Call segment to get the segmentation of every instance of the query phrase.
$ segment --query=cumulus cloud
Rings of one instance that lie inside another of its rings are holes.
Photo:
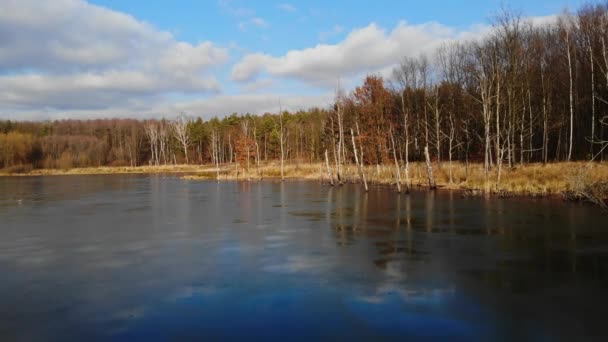
[[[208,119],[214,116],[222,117],[234,113],[240,113],[263,114],[267,112],[278,112],[279,99],[284,110],[295,111],[316,107],[325,108],[331,104],[333,99],[333,93],[306,96],[290,95],[281,95],[270,93],[261,93],[257,94],[225,95],[218,95],[205,99],[181,101],[162,101],[155,98],[148,99],[139,97],[134,97],[119,106],[101,106],[97,108],[91,108],[80,106],[66,110],[60,110],[56,108],[50,108],[19,110],[19,120],[51,120],[73,118],[88,118],[93,117],[116,118],[142,118],[159,117],[174,118],[180,113],[184,113],[189,116]],[[7,107],[0,107],[0,118],[14,118],[16,113]],[[101,99],[100,105],[104,103],[108,99]]]
[[[367,72],[375,72],[394,64],[404,56],[417,56],[422,53],[429,53],[433,51],[441,44],[447,41],[473,37],[485,31],[485,26],[475,27],[474,31],[458,31],[452,28],[433,22],[417,25],[411,25],[402,21],[390,32],[373,23],[365,27],[351,31],[344,40],[336,44],[319,44],[314,47],[298,50],[288,51],[285,55],[277,57],[262,53],[255,53],[247,55],[233,67],[231,75],[232,79],[239,82],[248,82],[254,80],[261,72],[274,76],[297,79],[316,85],[333,84],[338,78],[356,75]]]
[[[415,25],[400,21],[391,31],[374,23],[348,32],[339,25],[319,34],[319,40],[342,39],[336,43],[325,43],[276,55],[260,51],[246,54],[233,65],[227,65],[230,60],[230,52],[246,53],[234,43],[229,47],[206,41],[196,43],[181,41],[173,34],[121,12],[90,4],[84,0],[0,0],[0,118],[45,119],[103,117],[170,117],[180,112],[208,117],[236,112],[262,113],[277,110],[279,96],[285,109],[296,110],[317,106],[324,107],[331,103],[333,96],[327,87],[333,87],[339,79],[350,86],[367,72],[389,75],[392,67],[404,56],[417,56],[422,53],[430,53],[445,41],[473,39],[487,34],[489,27],[485,25],[472,26],[466,30],[459,30],[433,22]],[[271,25],[251,9],[234,5],[230,0],[218,0],[218,9],[246,27],[266,28]],[[318,88],[307,88],[307,92],[320,95],[300,96],[288,93],[287,89],[297,89],[301,82]],[[288,12],[302,11],[287,3],[277,4],[277,10]],[[222,94],[222,86],[216,75],[229,84],[225,87],[237,95]],[[533,23],[551,22],[555,17],[530,18]],[[279,88],[283,95],[273,94]],[[336,37],[346,34],[343,39]]]
[[[261,79],[245,84],[245,85],[243,89],[248,93],[254,93],[259,91],[263,89],[271,87],[274,83],[272,79]]]
[[[130,96],[156,96],[168,91],[204,93],[220,91],[220,85],[211,72],[213,68],[226,62],[229,56],[228,50],[208,41],[195,44],[178,41],[171,33],[159,30],[126,14],[114,11],[79,0],[60,0],[48,1],[26,0],[7,0],[0,2],[0,77],[0,102],[5,106],[33,108],[42,107],[62,109],[75,108],[87,109],[113,106],[131,101]]]
[[[122,105],[130,102],[133,96],[144,97],[153,96],[165,92],[189,92],[193,89],[219,89],[219,84],[215,79],[195,78],[177,75],[168,79],[159,74],[151,74],[139,71],[109,71],[100,73],[82,73],[66,75],[39,75],[35,74],[17,75],[0,77],[0,104],[34,108],[42,106],[66,110],[79,108],[88,109]]]
[[[311,95],[307,96],[289,95],[284,96],[268,93],[261,94],[247,94],[230,96],[226,95],[217,96],[207,99],[173,104],[167,107],[168,113],[179,113],[184,112],[190,115],[197,115],[208,118],[216,115],[221,116],[233,113],[242,113],[263,114],[267,112],[278,112],[279,104],[279,99],[284,110],[295,111],[307,109],[313,107],[319,107],[324,108],[329,106],[333,100],[333,94],[329,93],[320,95]]]

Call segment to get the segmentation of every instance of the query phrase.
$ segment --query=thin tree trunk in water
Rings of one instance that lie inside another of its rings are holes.
[[[282,107],[279,101],[280,107],[280,112],[279,116],[280,118],[280,141],[281,161],[280,169],[281,173],[281,181],[284,181],[284,135],[283,128],[282,111]]]
[[[326,148],[325,153],[325,157],[327,172],[329,181],[331,186],[333,186],[334,185],[333,178],[331,171],[330,165],[329,163],[328,152]]]
[[[520,138],[520,167],[523,168],[524,164],[524,136],[525,120],[526,104],[522,93],[522,110],[521,117]]]
[[[437,89],[435,100],[435,124],[436,144],[437,160],[440,170],[441,168],[441,143],[440,126],[439,115],[440,117],[439,108],[439,92]]]
[[[188,148],[187,144],[185,144],[183,145],[185,157],[185,161],[187,165],[189,164],[188,153]]]
[[[449,183],[452,184],[453,182],[452,164],[453,144],[454,139],[455,135],[455,130],[452,112],[450,112],[449,121],[450,119],[450,126],[449,147],[448,155],[449,159]]]
[[[237,161],[237,157],[236,152],[234,156],[235,163],[235,167],[236,177],[238,181],[239,173],[238,169],[239,163],[235,161]]]
[[[231,136],[229,133],[228,137],[229,149],[230,158],[229,162],[232,163],[233,159],[233,148],[231,142]]]
[[[428,146],[425,146],[424,151],[426,162],[427,170],[427,174],[429,182],[429,188],[432,189],[436,189],[436,185],[434,177],[428,149]]]
[[[513,127],[513,120],[509,120],[509,127],[507,133],[508,138],[507,139],[507,144],[509,152],[509,168],[513,168],[515,157],[515,130]],[[499,158],[498,154],[496,158]],[[511,134],[508,133],[511,132]]]
[[[570,48],[570,44],[569,33],[567,29],[566,33],[567,45],[567,58],[568,62],[569,82],[569,93],[570,115],[570,128],[569,147],[567,161],[570,161],[572,156],[573,142],[573,119],[574,115],[573,102],[573,84],[572,65]]]
[[[409,138],[408,119],[408,115],[405,109],[405,105],[403,91],[401,93],[402,108],[404,115],[404,120],[405,142],[405,173],[406,191],[409,192],[410,183],[409,172]]]
[[[501,178],[502,164],[503,157],[504,153],[504,147],[499,153],[500,155],[498,159],[497,157],[497,175],[496,190],[500,189],[499,188]]]
[[[351,136],[353,147],[354,154],[360,177],[364,185],[365,192],[368,192],[368,187],[364,172],[361,163],[363,162],[362,159],[360,164],[359,159],[355,140],[354,135],[353,129],[351,127]]]
[[[557,146],[555,156],[555,160],[558,161],[560,160],[560,155],[562,142],[562,128],[563,128],[560,124],[560,128],[559,130]]]
[[[253,132],[255,145],[256,151],[256,156],[255,154],[256,162],[256,172],[258,175],[259,178],[260,176],[260,152],[259,145],[257,139],[257,130],[255,126]]]
[[[591,133],[590,154],[590,158],[593,159],[594,155],[593,150],[595,138],[595,85],[594,70],[593,51],[592,46],[589,40],[589,52],[590,56],[591,74],[591,80],[592,114],[592,122]]]
[[[547,105],[547,101],[545,92],[544,75],[543,69],[541,64],[541,79],[542,91],[543,113],[543,161],[546,165],[548,161],[548,120]]]
[[[484,177],[486,185],[486,190],[488,190],[489,184],[489,169],[490,155],[489,157],[490,151],[490,127],[488,109],[484,109],[484,132],[485,137],[484,170]]]
[[[532,162],[533,152],[534,148],[533,147],[533,136],[534,138],[533,129],[533,117],[531,99],[531,94],[530,89],[528,84],[527,96],[528,94],[528,98],[529,120],[529,146],[528,163]]]
[[[607,51],[606,46],[605,39],[604,35],[601,36],[602,48],[602,53],[605,66],[605,71],[604,75],[607,83],[608,85],[608,57],[606,51]],[[607,126],[602,124],[600,127],[601,133],[600,131],[601,137],[601,139],[604,139],[604,127]],[[600,156],[600,160],[604,162],[604,153],[603,150]]]
[[[393,152],[394,160],[396,169],[397,183],[397,187],[398,193],[401,193],[401,178],[399,162],[398,162],[395,144],[394,137],[392,132],[392,128],[389,129],[390,133],[391,141]]]
[[[496,107],[496,156],[498,157],[500,149],[501,144],[500,137],[500,75],[497,75]]]
[[[337,173],[337,183],[342,186],[342,175],[340,171],[340,161],[339,163],[340,157],[339,158],[340,151],[340,143],[336,144],[335,140],[334,129],[334,123],[333,118],[334,117],[330,116],[331,123],[332,139],[334,161]]]
[[[343,166],[345,159],[344,145],[343,122],[343,113],[341,99],[339,98],[337,102],[338,126],[339,131],[338,154],[338,163],[337,167],[338,167],[337,171],[339,175],[343,175]]]
[[[449,142],[449,183],[452,184],[453,182],[452,163],[452,145],[453,143],[451,139]]]

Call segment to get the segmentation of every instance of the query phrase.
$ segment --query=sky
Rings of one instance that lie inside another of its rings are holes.
[[[388,79],[391,69],[404,57],[431,53],[442,44],[452,41],[477,39],[488,32],[493,17],[503,8],[514,10],[534,20],[548,19],[567,8],[575,10],[588,1],[578,0],[442,1],[438,0],[366,1],[359,0],[309,1],[169,0],[0,0],[0,119],[23,120],[39,120],[129,117],[134,118],[170,118],[180,115],[208,118],[227,115],[234,112],[259,114],[277,111],[280,103],[287,111],[330,106],[337,85],[350,90],[368,74],[378,74]]]

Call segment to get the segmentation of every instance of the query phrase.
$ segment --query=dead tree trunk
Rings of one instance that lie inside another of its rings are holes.
[[[569,27],[565,29],[566,36],[567,60],[568,64],[569,84],[569,98],[570,120],[570,124],[569,145],[567,159],[567,161],[570,161],[572,157],[574,126],[574,112],[573,105],[574,107],[573,90],[573,79],[572,62],[570,42],[570,29]]]
[[[401,193],[401,178],[399,162],[398,162],[395,144],[394,137],[392,131],[392,127],[390,130],[389,128],[390,134],[392,147],[396,171],[396,176],[397,180],[396,184],[398,192],[399,193]]]
[[[406,192],[409,192],[410,183],[409,172],[409,141],[408,118],[408,112],[406,111],[404,97],[402,90],[401,95],[402,108],[404,115],[404,123],[405,145],[405,163],[404,168],[405,174]]]
[[[361,164],[363,163],[362,159],[360,163],[359,159],[356,144],[353,130],[351,127],[351,135],[353,147],[354,157],[355,155],[355,161],[357,165],[360,177],[364,185],[365,192],[368,192],[368,187],[364,172]]]
[[[281,174],[281,181],[284,181],[284,136],[283,123],[282,116],[283,116],[281,103],[279,101],[280,107],[280,111],[279,115],[280,121],[280,142],[281,162],[280,168]]]
[[[328,152],[326,148],[325,153],[325,158],[327,170],[327,173],[330,185],[332,186],[334,185],[333,178],[331,171],[330,165],[329,163]]]
[[[429,181],[429,188],[432,189],[436,189],[436,183],[433,174],[432,166],[431,163],[428,148],[428,146],[425,146],[424,151],[426,162],[428,179]]]

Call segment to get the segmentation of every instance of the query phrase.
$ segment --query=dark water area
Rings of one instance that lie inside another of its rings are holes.
[[[553,200],[460,198],[459,194],[445,191],[399,195],[389,189],[373,188],[366,195],[356,184],[333,189],[313,182],[194,182],[166,176],[116,175],[0,178],[0,341],[135,340],[310,340],[314,339],[387,340],[579,341],[608,339],[608,217],[596,208]]]

